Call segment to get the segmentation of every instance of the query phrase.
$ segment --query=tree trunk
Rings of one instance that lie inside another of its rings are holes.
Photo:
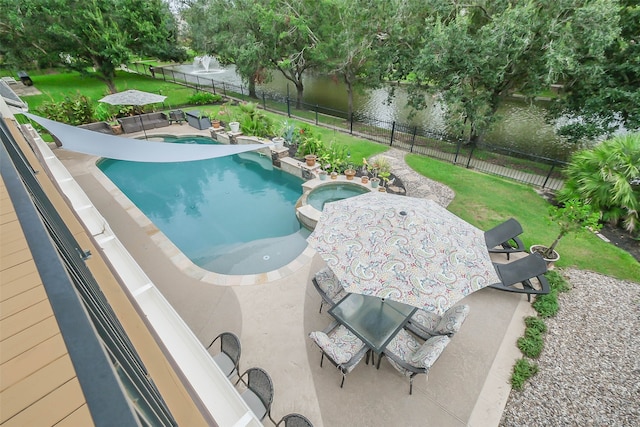
[[[113,79],[108,79],[108,77],[105,81],[106,84],[108,88],[110,94],[118,93],[117,92],[117,87],[116,89],[115,83]]]
[[[303,91],[304,87],[302,81],[303,80],[298,80],[293,83],[295,83],[297,96],[296,101],[296,108],[299,109],[301,108],[303,97]]]
[[[343,79],[345,83],[347,91],[348,99],[348,116],[346,117],[352,117],[353,107],[353,88],[352,83],[348,77],[346,73],[344,74],[343,75]]]
[[[254,79],[253,78],[249,80],[248,91],[249,89],[249,97],[253,98],[258,99],[258,97],[256,93],[256,84]]]

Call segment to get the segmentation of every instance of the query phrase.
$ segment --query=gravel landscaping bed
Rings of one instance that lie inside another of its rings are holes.
[[[500,426],[640,426],[640,284],[615,279],[592,272],[569,269],[562,272],[572,286],[571,291],[559,295],[560,309],[556,317],[544,320],[549,329],[544,338],[544,349],[538,361],[539,372],[526,383],[522,391],[512,390],[504,410]]]

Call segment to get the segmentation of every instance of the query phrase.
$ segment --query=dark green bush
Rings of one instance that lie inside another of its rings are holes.
[[[552,317],[556,315],[559,309],[559,305],[557,295],[557,291],[552,290],[549,294],[543,295],[538,295],[532,305],[541,317],[545,318]]]
[[[544,321],[538,317],[530,316],[526,318],[525,319],[525,324],[528,330],[529,329],[534,330],[541,334],[541,333],[545,333],[547,331],[547,327]]]
[[[537,359],[540,355],[542,351],[544,343],[543,339],[539,331],[531,328],[527,328],[525,332],[525,336],[518,339],[517,342],[517,346],[525,356],[530,358]]]
[[[192,105],[202,105],[213,104],[222,101],[222,96],[217,94],[213,94],[208,92],[197,92],[188,98],[187,102]]]
[[[561,292],[565,292],[570,289],[570,285],[566,279],[556,270],[550,270],[545,273],[545,277],[549,280],[550,286],[553,291]]]
[[[94,109],[92,101],[84,95],[79,94],[73,97],[67,97],[61,102],[45,102],[36,109],[36,113],[49,119],[75,126],[92,122],[94,115]]]
[[[511,378],[511,384],[514,390],[522,390],[524,384],[527,380],[538,372],[538,365],[527,360],[528,359],[520,358],[514,366],[513,371]]]

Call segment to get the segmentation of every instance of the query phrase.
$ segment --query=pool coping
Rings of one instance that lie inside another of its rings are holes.
[[[99,168],[97,164],[103,158],[96,156],[87,156],[87,170],[105,189],[113,198],[145,232],[155,244],[179,270],[190,277],[205,283],[224,286],[251,285],[263,284],[283,278],[292,274],[309,263],[317,252],[308,246],[293,260],[280,268],[263,273],[234,275],[229,275],[210,271],[196,265],[118,188]],[[193,134],[182,134],[170,136],[211,136],[207,134],[194,132]]]

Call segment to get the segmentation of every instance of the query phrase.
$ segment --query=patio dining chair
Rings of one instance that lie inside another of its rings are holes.
[[[439,335],[430,338],[422,344],[412,335],[402,328],[386,347],[383,354],[394,368],[404,375],[409,377],[410,381],[410,395],[412,394],[413,378],[419,374],[428,374],[430,369],[440,356],[450,341],[451,339],[445,335]]]
[[[489,230],[485,231],[484,234],[486,245],[490,253],[505,253],[507,256],[508,261],[511,253],[520,252],[527,252],[524,244],[518,236],[522,234],[523,230],[521,224],[513,218],[511,218],[506,221]]]
[[[274,390],[272,381],[268,373],[261,368],[254,367],[248,369],[241,375],[236,383],[242,382],[247,388],[239,394],[247,404],[257,418],[262,421],[267,415],[274,425],[276,423],[271,416],[270,412],[274,394]]]
[[[220,352],[214,355],[213,354],[213,359],[227,377],[227,378],[231,378],[239,373],[239,362],[241,354],[241,347],[239,338],[234,334],[230,332],[224,332],[219,335],[207,346],[207,350],[211,349],[216,341],[220,341]]]
[[[437,314],[420,309],[416,311],[405,326],[405,328],[424,340],[427,340],[433,336],[444,335],[451,337],[458,332],[469,314],[470,308],[468,305],[458,305],[448,309],[442,316]]]
[[[312,279],[314,286],[322,298],[319,312],[322,313],[322,309],[325,304],[332,306],[334,305],[347,295],[347,293],[342,286],[332,270],[328,267],[325,267],[317,272]]]
[[[320,366],[322,366],[325,355],[333,365],[337,367],[342,374],[341,389],[343,386],[346,375],[351,372],[367,353],[368,349],[362,341],[343,325],[339,324],[335,321],[322,331],[314,331],[309,334],[310,337],[322,351]]]
[[[526,293],[529,302],[532,294],[548,294],[550,291],[550,284],[544,275],[547,270],[547,262],[537,253],[535,253],[509,263],[504,264],[494,263],[496,271],[502,282],[490,285],[491,288],[511,292],[522,293]],[[532,280],[538,281],[537,287]]]
[[[304,416],[300,414],[295,413],[291,413],[284,416],[276,425],[276,427],[280,426],[287,427],[313,427],[312,423]]]

